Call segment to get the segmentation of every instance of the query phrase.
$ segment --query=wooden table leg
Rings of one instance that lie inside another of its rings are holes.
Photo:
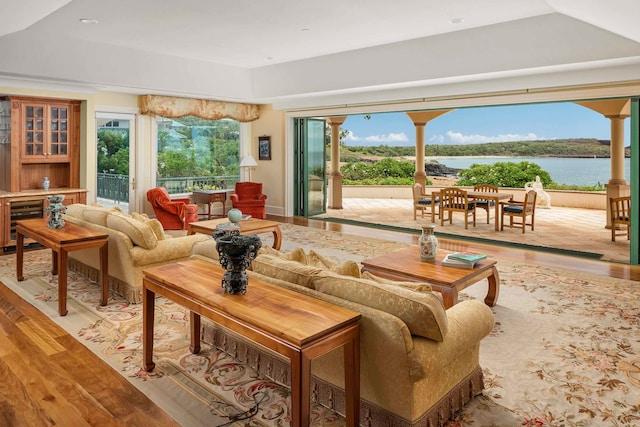
[[[301,352],[293,352],[290,358],[291,364],[291,398],[292,426],[300,426],[307,427],[309,424],[309,415],[307,412],[306,417],[301,412],[302,407],[301,406],[302,370],[303,361]]]
[[[495,227],[495,231],[499,231],[499,221],[500,223],[499,214],[499,204],[498,200],[495,201],[494,210],[494,215]]]
[[[58,269],[58,298],[59,314],[62,316],[66,316],[68,312],[67,309],[67,268],[68,254],[65,249],[60,248],[58,251],[57,261]]]
[[[147,371],[152,371],[156,365],[153,361],[153,346],[154,324],[155,298],[155,293],[147,289],[143,285],[143,338],[143,368]]]
[[[52,275],[57,275],[58,273],[59,268],[58,261],[59,257],[57,252],[54,250],[52,250],[52,272],[51,270]]]
[[[201,348],[200,341],[200,337],[201,317],[200,315],[190,310],[190,331],[191,341],[189,349],[194,354],[199,353]]]
[[[108,301],[109,292],[108,269],[108,240],[104,245],[100,247],[100,257],[101,279],[102,294],[101,297],[101,305],[103,306],[107,305]]]
[[[16,238],[16,276],[18,281],[24,281],[23,270],[23,259],[24,251],[23,247],[24,241],[24,235],[17,231]]]
[[[458,290],[454,287],[445,286],[437,290],[441,292],[443,298],[444,308],[446,309],[450,308],[457,303],[458,299]]]
[[[277,250],[281,249],[282,237],[281,231],[279,227],[279,226],[276,225],[273,231],[274,240],[273,244],[273,248]]]
[[[353,337],[351,341],[347,342],[344,346],[345,391],[346,405],[346,426],[359,426],[360,390],[360,351],[359,324],[354,327]]]
[[[491,307],[496,305],[499,294],[499,289],[500,283],[499,274],[497,269],[494,265],[492,268],[492,274],[487,277],[488,283],[488,291],[487,295],[484,300],[485,304]]]

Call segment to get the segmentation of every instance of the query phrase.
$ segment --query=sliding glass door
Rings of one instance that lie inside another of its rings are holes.
[[[326,157],[324,136],[325,132],[325,121],[321,119],[298,118],[294,120],[295,134],[294,177],[294,215],[308,217],[326,212]]]

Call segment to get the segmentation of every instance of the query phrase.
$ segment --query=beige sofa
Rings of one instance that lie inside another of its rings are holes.
[[[364,273],[362,278],[357,264],[352,262],[337,264],[311,251],[306,253],[300,249],[284,254],[267,247],[261,249],[257,258],[252,262],[247,292],[251,292],[251,279],[259,279],[339,305],[361,313],[361,425],[382,426],[441,426],[483,389],[482,372],[479,363],[480,341],[493,329],[494,317],[492,312],[484,303],[473,300],[463,301],[445,311],[441,298],[427,283],[392,282]],[[203,322],[203,339],[226,351],[279,382],[289,385],[287,364],[256,350],[242,339],[208,322]],[[338,349],[315,360],[311,366],[314,377],[312,395],[316,401],[344,414],[344,378],[342,350]],[[215,240],[194,244],[193,257],[217,263]]]
[[[127,214],[116,208],[108,208],[78,204],[69,205],[62,219],[107,233],[109,237],[108,258],[109,288],[132,303],[142,302],[142,269],[171,262],[187,259],[191,254],[194,243],[213,239],[209,236],[197,234],[191,236],[173,237],[165,233],[158,221],[139,214]],[[99,250],[95,248],[69,252],[69,268],[94,280],[98,280],[99,264]]]

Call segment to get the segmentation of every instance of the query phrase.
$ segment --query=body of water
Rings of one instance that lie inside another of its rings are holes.
[[[466,169],[475,163],[482,164],[493,164],[497,162],[513,162],[518,163],[524,161],[535,163],[550,174],[553,181],[559,184],[580,185],[588,185],[607,184],[610,178],[611,163],[609,158],[513,158],[446,157],[441,157],[434,160],[448,167],[459,169]],[[629,183],[630,177],[630,158],[625,158],[625,178]],[[427,162],[434,158],[426,157]]]

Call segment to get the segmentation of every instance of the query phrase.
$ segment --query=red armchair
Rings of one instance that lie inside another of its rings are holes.
[[[178,230],[187,229],[189,223],[198,221],[198,204],[192,204],[189,198],[181,198],[171,199],[167,191],[164,187],[151,188],[147,193],[147,198],[153,208],[157,218],[165,230]]]
[[[267,197],[265,194],[262,194],[262,183],[252,182],[237,182],[235,185],[235,193],[231,194],[230,197],[233,208],[239,209],[244,215],[250,215],[254,218],[262,219],[266,219],[266,210],[265,206]]]

